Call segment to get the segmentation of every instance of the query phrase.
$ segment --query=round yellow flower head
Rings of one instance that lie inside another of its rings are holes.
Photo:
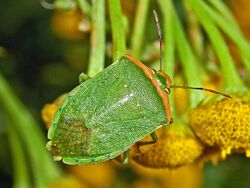
[[[51,26],[53,31],[57,36],[61,38],[70,40],[74,41],[78,41],[84,39],[85,36],[83,32],[80,30],[81,26],[81,22],[83,18],[87,19],[86,18],[77,8],[76,10],[70,11],[55,11],[53,14],[51,21]],[[91,28],[87,29],[90,30],[90,29]]]
[[[192,163],[195,159],[201,155],[203,148],[202,144],[197,140],[195,136],[191,130],[186,124],[174,122],[173,124],[167,126],[162,128],[157,131],[158,139],[157,143],[148,145],[140,146],[140,153],[134,156],[133,159],[138,163],[144,166],[155,168],[173,168]],[[147,137],[141,141],[147,141],[151,138]]]
[[[178,114],[179,115],[184,113],[188,108],[189,103],[188,90],[184,90],[178,89],[174,91],[174,103],[176,114]],[[176,75],[174,79],[174,83],[177,85],[185,85],[184,81],[183,80],[180,75]],[[183,100],[180,100],[181,99]]]
[[[202,167],[206,164],[205,163],[209,161],[210,162],[214,165],[217,165],[222,159],[220,148],[216,147],[212,147],[206,146],[203,151],[202,155],[197,159],[197,162],[198,166]]]
[[[62,94],[64,95],[59,96],[56,100],[51,103],[47,104],[45,104],[41,111],[42,120],[43,120],[47,128],[49,128],[52,120],[56,111],[66,96],[66,94]]]
[[[59,178],[59,179],[49,183],[48,188],[67,188],[71,187],[78,188],[85,188],[89,187],[89,186],[76,178],[77,177],[71,176],[66,176],[63,178]]]
[[[189,121],[191,125],[195,132],[206,145],[220,147],[221,151],[221,155],[224,160],[227,154],[231,154],[231,151],[236,152],[245,152],[248,157],[250,156],[250,97],[246,96],[243,97],[223,98],[217,96],[209,97],[204,101],[196,108],[191,111],[189,115]]]
[[[112,184],[117,177],[116,176],[116,172],[114,166],[109,162],[104,162],[106,163],[102,163],[94,165],[86,165],[76,166],[68,165],[67,168],[69,172],[83,182],[87,183],[89,186],[90,187],[103,187],[104,185],[107,187],[111,187]]]

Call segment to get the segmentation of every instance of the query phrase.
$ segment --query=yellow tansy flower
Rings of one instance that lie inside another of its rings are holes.
[[[83,14],[77,9],[76,10],[70,11],[55,11],[52,17],[51,24],[53,32],[59,37],[62,38],[70,40],[77,41],[81,40],[85,37],[84,33],[80,30],[81,24],[83,18]]]
[[[60,105],[66,96],[66,94],[64,94],[60,96],[53,102],[48,104],[45,104],[41,111],[42,120],[43,120],[47,128],[49,128],[52,120],[57,109]]]
[[[65,178],[61,178],[57,180],[50,183],[49,182],[48,188],[68,188],[72,187],[77,188],[85,188],[89,187],[88,185],[79,180],[73,176],[66,176]]]
[[[145,166],[155,168],[173,168],[192,163],[195,159],[201,155],[203,148],[202,144],[197,140],[195,136],[188,126],[182,123],[173,122],[173,124],[162,128],[157,131],[158,139],[156,144],[147,145],[139,147],[142,152],[132,158],[138,163]],[[149,140],[149,137],[147,137],[141,141]]]
[[[106,187],[110,187],[116,178],[116,172],[114,166],[109,162],[104,162],[106,163],[102,163],[94,165],[90,165],[74,166],[67,166],[67,168],[71,173],[82,181],[88,184],[90,188],[91,187],[102,187],[105,185]]]
[[[189,117],[191,126],[203,142],[210,146],[217,146],[221,148],[221,154],[222,158],[226,158],[226,155],[231,154],[231,151],[238,152],[245,152],[248,157],[250,156],[250,98],[246,96],[244,97],[233,97],[233,99],[227,98],[220,99],[221,97],[214,96],[209,98],[196,108],[191,111]]]
[[[202,166],[203,167],[205,163],[205,162],[209,161],[210,162],[214,165],[217,165],[222,159],[220,148],[216,147],[212,147],[206,146],[203,151],[202,155],[197,159],[197,162],[198,166]]]

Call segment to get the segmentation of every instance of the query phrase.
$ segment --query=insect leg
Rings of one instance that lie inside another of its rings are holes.
[[[172,124],[173,122],[173,118],[171,117],[169,124]]]
[[[121,161],[119,161],[123,164],[128,164],[130,160],[129,151],[128,149],[127,151],[125,151],[122,155]]]
[[[81,73],[79,76],[79,84],[80,84],[89,79],[91,79],[91,77],[90,77],[86,74],[85,73]]]
[[[151,141],[141,142],[137,142],[137,144],[136,142],[137,146],[141,147],[139,146],[146,145],[153,144],[157,142],[158,138],[155,132],[151,133],[150,135],[152,139]]]

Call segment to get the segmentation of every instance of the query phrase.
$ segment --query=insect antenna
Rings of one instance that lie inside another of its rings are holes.
[[[233,97],[227,94],[223,93],[210,89],[199,87],[195,87],[183,86],[171,85],[170,88],[176,88],[187,89],[191,89],[202,90],[216,94],[218,94],[224,96],[228,98],[232,98]]]
[[[160,41],[160,70],[162,71],[163,55],[163,42],[162,38],[161,29],[158,16],[157,12],[154,9],[153,11],[154,17],[157,25],[157,29]],[[231,96],[224,93],[219,92],[214,90],[200,87],[195,87],[183,86],[171,85],[170,88],[174,88],[189,89],[203,90],[211,93],[218,94],[224,96],[228,98],[232,98]]]
[[[163,42],[161,33],[161,29],[159,21],[157,12],[154,10],[153,11],[154,17],[157,25],[157,29],[160,41],[160,69],[162,72],[162,66],[163,60],[162,62],[163,56]]]

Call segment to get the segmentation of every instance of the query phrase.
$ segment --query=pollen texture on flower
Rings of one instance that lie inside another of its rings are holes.
[[[157,132],[158,140],[156,144],[152,144],[147,146],[140,146],[141,153],[135,156],[134,159],[136,162],[144,166],[155,168],[173,168],[192,163],[195,159],[201,155],[203,148],[202,144],[195,137],[190,131],[186,132],[186,130],[172,130],[171,131],[172,127],[163,127]],[[169,126],[175,126],[174,124]]]
[[[195,132],[205,144],[212,146],[219,146],[221,149],[221,154],[224,159],[231,151],[240,152],[244,152],[248,155],[250,147],[250,97],[234,97],[233,99],[225,98],[221,100],[214,100],[214,102],[205,103],[192,110],[189,115],[190,123]]]

